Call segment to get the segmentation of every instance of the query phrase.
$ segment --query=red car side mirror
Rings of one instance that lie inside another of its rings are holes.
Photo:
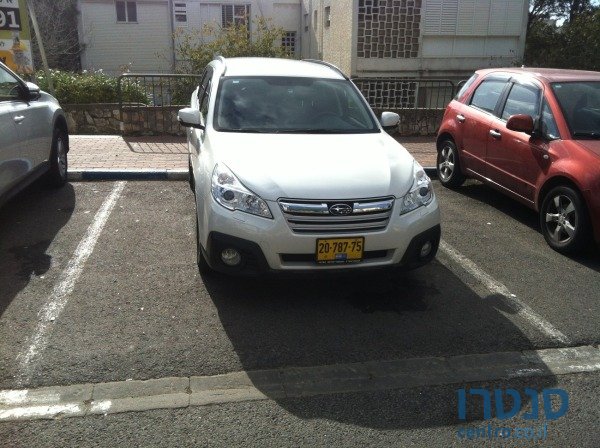
[[[523,132],[531,135],[534,130],[534,121],[532,117],[528,115],[519,114],[509,117],[506,125],[507,129],[519,132]]]

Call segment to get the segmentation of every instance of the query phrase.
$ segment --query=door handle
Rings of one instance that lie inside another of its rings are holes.
[[[460,114],[459,113],[456,117],[457,121],[461,123],[464,123],[466,119],[464,115]]]
[[[13,118],[15,123],[20,123],[25,120],[25,116],[17,116]]]
[[[501,137],[501,133],[499,131],[495,130],[490,130],[489,133],[492,137],[496,139],[500,139]]]

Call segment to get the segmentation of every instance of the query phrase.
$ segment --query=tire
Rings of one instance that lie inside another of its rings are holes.
[[[213,272],[212,268],[211,268],[206,259],[202,250],[202,247],[200,243],[199,236],[199,230],[198,223],[196,218],[196,232],[197,254],[197,264],[200,274],[209,274]]]
[[[540,225],[545,239],[552,248],[560,253],[569,254],[581,253],[586,249],[591,239],[591,227],[588,213],[583,199],[578,191],[569,186],[556,186],[544,197],[540,211]]]
[[[47,174],[47,178],[48,184],[52,187],[60,187],[66,184],[67,180],[68,166],[68,137],[65,131],[55,127],[53,134],[50,161],[50,168]]]
[[[446,139],[441,142],[438,150],[436,167],[438,178],[443,186],[450,188],[456,188],[460,186],[464,183],[465,179],[460,166],[458,151],[454,142],[450,139]]]

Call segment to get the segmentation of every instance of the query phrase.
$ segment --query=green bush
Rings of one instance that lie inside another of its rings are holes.
[[[53,81],[56,97],[61,104],[119,103],[118,86],[118,79],[104,74],[100,71],[88,73],[85,72],[81,74],[56,70],[50,70],[50,75]],[[148,104],[149,100],[145,94],[143,88],[138,84],[129,80],[125,80],[122,84],[122,94],[123,102],[131,102]],[[49,91],[48,83],[46,75],[44,71],[37,72],[33,81],[39,85],[42,90]]]
[[[178,71],[185,73],[202,73],[207,64],[213,60],[216,54],[227,57],[290,57],[281,46],[281,41],[284,31],[282,27],[273,27],[269,19],[257,18],[252,21],[254,25],[251,34],[245,24],[235,24],[222,28],[215,24],[207,24],[201,31],[185,31],[176,33],[177,46],[176,51],[179,64]]]

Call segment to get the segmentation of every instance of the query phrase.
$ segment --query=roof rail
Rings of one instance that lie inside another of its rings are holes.
[[[328,62],[320,60],[314,59],[303,59],[303,61],[308,62],[314,63],[326,66],[332,69],[338,73],[343,76],[344,79],[349,80],[349,78],[336,66]]]
[[[219,61],[223,64],[224,68],[223,71],[222,76],[224,76],[227,69],[226,62],[226,61],[225,57],[221,55],[218,55],[214,58]]]

